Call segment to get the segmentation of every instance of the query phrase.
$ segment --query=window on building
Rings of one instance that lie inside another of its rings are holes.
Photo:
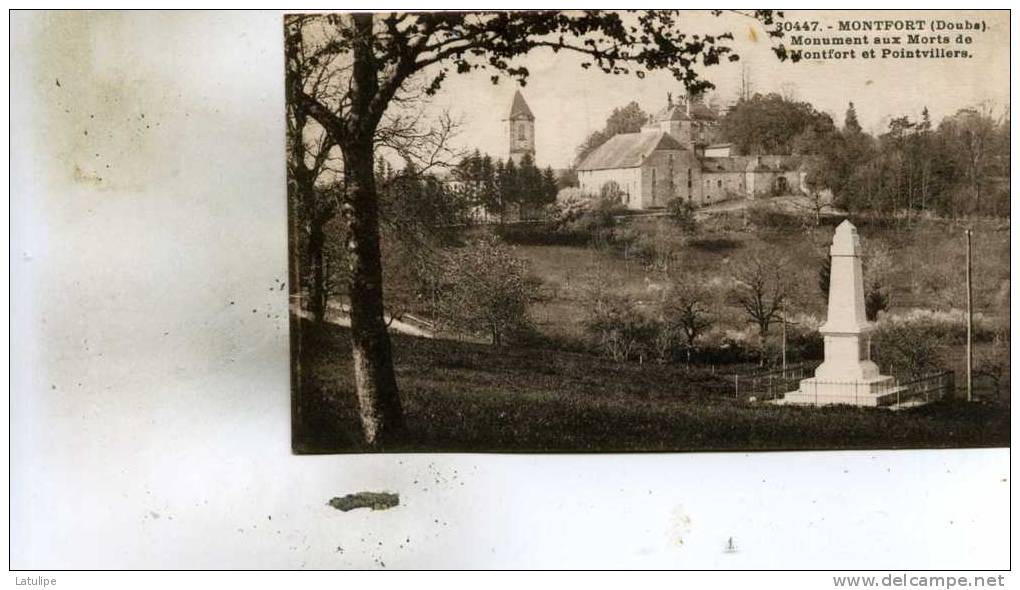
[[[722,180],[718,180],[717,183],[717,188],[722,188]]]
[[[518,127],[518,139],[522,141],[526,140],[526,126],[524,123],[520,123]]]

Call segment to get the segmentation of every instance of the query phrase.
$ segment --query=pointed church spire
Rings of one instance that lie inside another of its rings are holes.
[[[520,91],[516,90],[507,120],[509,157],[515,164],[520,165],[526,158],[530,158],[533,163],[535,159],[535,118]]]
[[[509,117],[510,120],[525,119],[532,121],[536,120],[519,89],[515,93],[510,110]]]

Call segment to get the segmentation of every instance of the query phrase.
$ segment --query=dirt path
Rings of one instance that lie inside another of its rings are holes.
[[[402,334],[427,338],[434,338],[433,332],[424,328],[419,327],[407,322],[386,315],[384,318],[388,325],[390,331]],[[331,324],[346,327],[350,327],[350,318],[346,306],[330,305],[325,321]],[[292,313],[304,319],[311,319],[311,313],[296,306],[292,306]]]

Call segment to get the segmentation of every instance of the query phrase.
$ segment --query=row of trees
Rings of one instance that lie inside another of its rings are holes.
[[[963,109],[935,124],[926,108],[917,119],[906,116],[892,118],[884,131],[876,136],[863,131],[855,106],[851,102],[840,129],[828,114],[818,111],[809,103],[772,93],[741,99],[720,121],[721,134],[744,154],[814,155],[806,184],[817,191],[831,188],[840,206],[851,211],[900,212],[929,212],[940,215],[1008,215],[1009,136],[1009,113],[996,111],[987,105]]]
[[[1009,114],[997,114],[988,106],[963,109],[934,126],[926,108],[917,121],[905,116],[892,119],[884,133],[874,137],[862,131],[851,103],[839,141],[834,141],[822,155],[835,173],[832,178],[841,204],[851,210],[930,212],[942,215],[1003,215],[1009,212]]]
[[[470,203],[503,220],[512,209],[517,209],[526,219],[556,200],[558,189],[558,180],[552,168],[538,169],[530,155],[523,156],[519,166],[511,159],[506,161],[496,160],[477,151],[462,160],[451,174],[460,187],[460,194]]]

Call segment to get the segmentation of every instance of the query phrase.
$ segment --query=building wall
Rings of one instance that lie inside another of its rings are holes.
[[[673,185],[673,193],[665,202],[673,198],[680,198],[699,205],[703,198],[701,187],[701,165],[693,151],[685,150],[677,153],[672,167],[674,180]]]
[[[694,153],[689,150],[658,150],[646,157],[643,167],[578,172],[579,183],[582,194],[599,195],[607,182],[616,182],[627,195],[622,200],[628,208],[637,210],[664,207],[674,198],[683,198],[699,206],[704,201],[701,186],[701,167]]]
[[[582,194],[600,195],[604,186],[609,182],[615,182],[624,194],[620,201],[629,209],[638,210],[665,207],[673,198],[682,198],[700,207],[732,198],[761,198],[773,195],[778,178],[784,178],[786,185],[785,195],[802,193],[803,175],[800,171],[703,171],[698,156],[690,150],[658,150],[647,156],[642,167],[577,172]]]
[[[732,154],[732,146],[727,145],[722,147],[706,148],[704,152],[705,157],[712,158],[721,158],[730,157]]]
[[[745,197],[748,193],[745,173],[737,171],[703,171],[701,177],[702,201],[698,204],[705,205],[728,199]]]
[[[774,190],[780,177],[784,178],[787,188],[782,194],[798,194],[802,192],[802,175],[798,170],[777,172],[773,171],[760,171],[748,172],[745,174],[748,198],[759,198],[774,195]]]
[[[690,152],[679,150],[661,150],[654,152],[647,157],[641,170],[642,174],[643,195],[642,208],[658,208],[665,207],[670,200],[682,195],[686,195],[686,170],[691,159]]]
[[[615,182],[624,194],[621,198],[622,203],[630,209],[642,209],[646,199],[643,193],[642,176],[642,168],[623,168],[587,171],[578,171],[578,180],[582,193],[596,196],[600,195],[604,186],[610,182]]]

